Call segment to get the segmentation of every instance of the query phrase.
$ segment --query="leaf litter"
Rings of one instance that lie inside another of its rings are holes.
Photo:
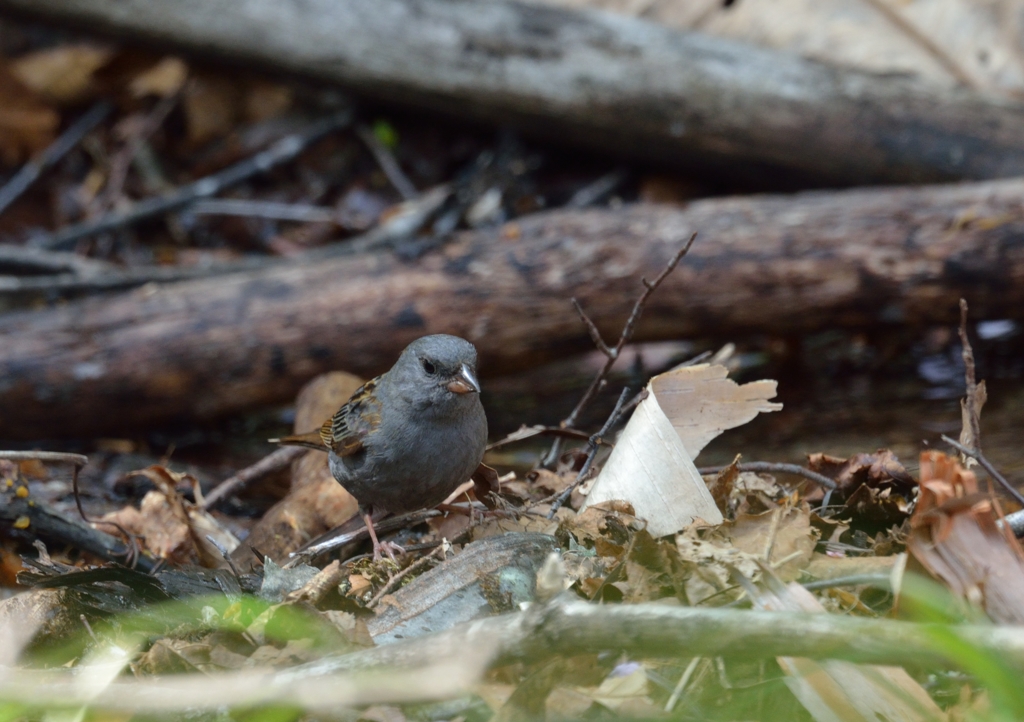
[[[835,482],[835,491],[786,471],[744,471],[741,457],[716,473],[702,475],[693,461],[711,439],[778,408],[773,379],[736,384],[721,363],[683,366],[651,379],[623,430],[586,447],[565,449],[527,473],[506,472],[493,495],[470,483],[437,514],[395,527],[396,539],[412,551],[398,562],[374,563],[361,553],[353,499],[331,478],[325,457],[313,451],[236,488],[234,502],[263,483],[278,500],[247,529],[204,498],[198,478],[164,464],[139,465],[123,478],[152,486],[139,501],[95,518],[92,529],[120,539],[154,564],[152,574],[103,563],[93,554],[46,546],[17,563],[15,549],[37,539],[38,511],[52,502],[50,470],[41,461],[0,462],[0,507],[25,511],[7,519],[13,543],[0,550],[28,591],[0,603],[0,699],[16,699],[28,715],[40,702],[14,693],[15,686],[38,681],[40,690],[65,690],[65,665],[87,683],[63,699],[70,711],[131,709],[160,714],[261,704],[334,711],[343,705],[367,720],[664,717],[749,719],[769,704],[791,719],[959,719],[990,712],[1001,691],[983,676],[912,669],[768,654],[759,659],[652,655],[610,647],[598,654],[533,654],[506,663],[486,637],[448,650],[435,636],[502,614],[521,621],[574,598],[602,604],[701,609],[742,607],[876,618],[915,618],[927,609],[907,568],[923,569],[938,583],[926,589],[944,600],[943,614],[1009,625],[1021,620],[1022,550],[1005,520],[1005,502],[979,486],[970,458],[925,451],[916,476],[887,448],[843,458],[810,453],[805,469]],[[116,95],[128,113],[114,129],[94,131],[83,144],[86,172],[60,176],[58,219],[68,223],[225,167],[289,132],[304,98],[287,85],[207,71],[176,58],[89,44],[67,44],[0,61],[0,160],[12,167],[45,149],[80,103]],[[359,143],[334,140],[336,153],[310,153],[300,193],[336,217],[251,233],[253,221],[184,213],[159,230],[161,242],[149,250],[120,239],[110,250],[90,241],[84,251],[131,265],[139,258],[192,265],[240,255],[234,239],[262,236],[265,252],[282,255],[323,243],[338,228],[361,232],[408,208],[374,167],[343,188],[321,181],[342,171],[321,165],[334,156],[355,167]],[[479,158],[457,222],[472,226],[509,216],[524,178]],[[304,433],[331,414],[362,381],[340,372],[315,379],[298,395],[293,431]],[[970,372],[960,442],[980,451],[978,419],[987,394]],[[182,246],[182,224],[228,241],[218,250]],[[385,148],[397,148],[397,130],[381,120],[372,129]],[[383,653],[386,675],[344,676],[352,671],[373,672],[367,653]],[[308,554],[325,536],[354,537],[326,552]],[[157,683],[179,678],[177,693],[153,696]],[[526,168],[521,148],[502,149]],[[242,197],[262,192],[257,185],[243,188]],[[407,644],[419,638],[426,655]],[[438,185],[443,204],[452,192]]]
[[[825,489],[805,479],[789,484],[779,475],[741,471],[742,459],[702,478],[692,461],[706,441],[761,412],[774,410],[774,382],[727,383],[724,367],[689,365],[655,378],[589,484],[573,486],[589,455],[575,448],[563,451],[554,467],[501,477],[487,507],[476,496],[481,487],[468,484],[449,500],[446,512],[397,531],[402,544],[424,550],[393,561],[373,562],[354,550],[302,556],[319,527],[312,519],[320,500],[296,492],[329,482],[323,454],[294,460],[289,491],[268,518],[288,519],[293,534],[278,535],[272,553],[237,540],[206,507],[195,478],[156,464],[134,473],[155,486],[140,501],[93,522],[108,532],[112,523],[165,567],[149,577],[127,569],[26,559],[21,581],[38,589],[0,604],[0,619],[50,618],[22,653],[26,663],[89,665],[109,638],[121,640],[125,664],[138,680],[272,670],[335,669],[369,650],[388,650],[457,630],[486,615],[523,615],[574,596],[597,604],[783,610],[882,618],[921,607],[914,595],[899,600],[907,555],[950,590],[952,609],[956,598],[998,624],[1015,623],[1020,614],[1019,576],[1024,553],[1004,522],[1001,503],[958,460],[933,450],[922,454],[919,481],[886,449],[845,458],[810,454],[806,467],[836,483],[827,507],[821,507]],[[942,719],[946,714],[929,695],[928,679],[899,668],[785,656],[767,657],[754,667],[740,659],[686,657],[674,660],[610,651],[607,656],[564,656],[496,666],[484,655],[458,675],[464,710],[494,718],[589,717],[596,713],[648,718],[666,715],[665,709],[745,708],[751,684],[762,700],[788,695],[813,719]],[[358,379],[335,375],[312,382],[299,396],[296,429],[333,407]],[[414,685],[401,693],[389,692],[361,713],[368,718],[409,719],[420,702],[451,694]],[[985,688],[965,678],[951,710],[975,710],[988,703]],[[2,492],[13,499],[28,483],[21,468],[8,462]],[[432,652],[434,674],[451,660],[443,646]],[[184,605],[168,619],[152,612],[157,603]],[[551,499],[572,488],[574,492],[550,519]],[[652,499],[677,494],[666,516]],[[661,399],[684,388],[690,403]],[[82,636],[81,624],[98,629],[96,641]],[[194,488],[195,502],[181,495]],[[327,681],[330,671],[310,677]]]

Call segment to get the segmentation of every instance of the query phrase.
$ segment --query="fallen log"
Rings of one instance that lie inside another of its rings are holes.
[[[237,0],[232,3],[197,0],[0,0],[0,10],[93,29],[122,38],[223,57],[336,83],[367,96],[500,122],[641,158],[696,164],[710,170],[755,171],[762,182],[778,183],[778,168],[827,183],[914,182],[947,179],[1004,177],[1024,173],[1024,108],[966,92],[930,88],[910,79],[831,67],[789,54],[666,28],[646,21],[596,11],[564,9],[507,0]]]
[[[640,205],[620,209],[560,210],[530,216],[498,228],[460,233],[446,245],[412,263],[386,253],[292,262],[218,278],[148,286],[121,295],[86,299],[48,310],[0,315],[0,437],[48,437],[129,431],[174,420],[213,418],[266,404],[290,401],[303,383],[326,370],[343,369],[368,377],[385,370],[408,342],[426,333],[449,332],[471,339],[479,348],[484,376],[509,372],[591,347],[589,336],[568,300],[575,295],[607,339],[618,334],[640,289],[640,276],[656,274],[694,230],[701,234],[686,258],[651,298],[638,327],[635,341],[709,336],[726,337],[746,332],[798,333],[835,326],[864,327],[886,324],[956,323],[959,297],[966,297],[976,318],[1024,318],[1024,179],[944,186],[858,190],[702,200],[683,209]]]

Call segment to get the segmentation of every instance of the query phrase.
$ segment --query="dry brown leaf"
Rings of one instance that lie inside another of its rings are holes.
[[[337,610],[327,610],[322,613],[327,619],[342,635],[348,642],[358,647],[368,648],[374,646],[374,641],[368,629],[365,619],[357,617],[354,614]]]
[[[903,494],[912,491],[915,484],[914,480],[893,452],[887,449],[879,449],[873,453],[860,453],[846,459],[819,453],[808,455],[808,468],[835,480],[840,490],[845,494],[851,494],[863,483],[875,488],[891,488]]]
[[[659,575],[633,560],[627,560],[625,564],[626,581],[616,582],[612,584],[623,593],[623,603],[638,603],[652,601],[661,597],[660,590]]]
[[[12,71],[24,85],[52,102],[62,105],[74,104],[92,96],[96,90],[94,80],[95,73],[106,65],[115,56],[112,48],[90,44],[70,44],[33,52],[20,57],[12,63]]]
[[[713,481],[709,483],[709,490],[720,512],[724,515],[727,513],[736,482],[740,475],[737,465],[741,457],[737,456],[732,463],[716,475]]]
[[[225,76],[202,75],[191,79],[187,84],[184,96],[184,105],[189,141],[196,145],[224,136],[232,131],[239,118],[243,101],[241,88]]]
[[[167,56],[151,67],[140,73],[129,82],[128,88],[133,95],[138,98],[153,96],[164,98],[171,97],[180,91],[187,79],[189,70],[187,64],[179,58],[172,56]]]
[[[501,683],[490,682],[488,683],[482,683],[476,686],[474,691],[492,710],[496,712],[506,704],[516,689],[514,685]]]
[[[209,513],[184,500],[177,490],[178,484],[188,481],[195,483],[195,479],[187,474],[179,474],[157,464],[128,475],[143,476],[153,482],[158,488],[147,493],[138,509],[130,506],[103,516],[102,521],[116,523],[130,533],[142,539],[146,549],[155,556],[175,564],[198,564],[212,568],[228,566],[218,546],[231,553],[238,545],[238,540]],[[98,524],[105,532],[110,530],[110,524]]]
[[[27,87],[16,77],[7,61],[0,58],[0,158],[6,166],[12,166],[22,162],[32,155],[48,146],[53,141],[60,122],[60,116],[34,92]]]
[[[150,648],[133,666],[137,674],[154,675],[200,671],[215,671],[216,667],[210,661],[211,646],[208,641],[202,640],[198,642],[165,638],[156,641]]]
[[[345,595],[355,598],[359,597],[372,588],[372,581],[361,574],[351,574],[348,578],[349,588]]]
[[[723,534],[727,534],[735,548],[761,560],[774,569],[777,575],[787,581],[797,578],[810,561],[818,538],[817,531],[810,525],[810,509],[805,503],[799,507],[780,507],[758,515],[740,514],[733,522],[726,522],[722,529]]]
[[[912,531],[907,541],[908,550],[929,572],[947,585],[953,593],[982,608],[994,621],[1004,624],[1024,624],[1024,550],[1007,526],[999,527],[997,522],[1001,515],[995,499],[979,492],[976,476],[961,466],[958,461],[938,451],[922,452],[920,465],[921,489],[917,506],[911,520]]]
[[[314,650],[313,640],[289,640],[282,649],[269,645],[264,645],[258,648],[248,659],[245,666],[249,668],[257,668],[268,667],[285,668],[312,661],[321,655]]]
[[[731,580],[732,570],[736,569],[752,580],[760,577],[759,556],[734,548],[727,538],[715,535],[708,539],[698,538],[696,530],[688,530],[676,537],[676,546],[687,573],[684,585],[685,594],[691,606],[705,603],[713,597],[722,604],[729,602],[736,596],[722,593],[734,586]]]
[[[539,516],[523,516],[517,519],[505,518],[495,518],[472,529],[472,540],[476,541],[493,536],[500,536],[511,533],[529,533],[554,534],[561,522],[572,515],[572,510],[560,508],[554,519],[549,520],[544,517],[545,512],[544,507],[537,507],[533,509]]]
[[[293,102],[293,94],[291,88],[285,85],[261,81],[252,83],[245,95],[244,104],[245,117],[248,122],[262,122],[282,115],[290,108]]]

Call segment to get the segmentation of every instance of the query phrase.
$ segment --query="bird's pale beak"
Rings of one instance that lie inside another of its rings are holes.
[[[446,386],[452,392],[458,394],[463,394],[473,392],[480,393],[480,386],[472,371],[467,365],[463,364],[460,371],[459,375]]]

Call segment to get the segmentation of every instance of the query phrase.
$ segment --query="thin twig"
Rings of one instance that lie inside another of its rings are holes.
[[[802,583],[803,587],[810,591],[815,591],[846,586],[859,586],[863,585],[892,590],[892,580],[889,574],[858,574]]]
[[[596,457],[602,437],[608,434],[610,430],[626,411],[626,400],[630,392],[628,387],[623,389],[612,412],[601,429],[588,440],[588,453],[585,461],[579,472],[575,481],[565,489],[553,500],[547,519],[553,518],[559,509],[569,498],[574,490],[587,478]],[[641,400],[641,395],[645,395],[646,391],[641,391],[629,405],[630,409]]]
[[[213,546],[215,547],[229,568],[236,579],[240,579],[241,575],[239,570],[234,563],[227,548],[213,535],[205,535],[205,539]]]
[[[189,212],[196,215],[221,215],[307,223],[338,223],[338,215],[332,208],[309,204],[276,202],[263,200],[239,199],[210,199],[198,201],[189,208]]]
[[[512,432],[505,437],[488,445],[485,450],[490,451],[517,442],[540,436],[551,436],[586,441],[592,438],[587,433],[579,430],[549,426],[537,425],[529,427],[525,425],[516,431]],[[600,439],[601,445],[613,446],[608,440]]]
[[[48,274],[69,273],[79,278],[90,278],[118,270],[116,265],[107,262],[82,256],[72,252],[52,251],[11,244],[0,244],[0,266],[11,267],[14,272],[20,271],[37,274],[42,273]]]
[[[941,435],[942,440],[961,453],[974,459],[982,466],[992,479],[998,483],[1019,503],[1024,507],[1024,496],[1015,488],[1010,483],[989,461],[980,450],[972,449],[965,446],[945,435]]]
[[[410,574],[414,573],[427,566],[427,564],[433,561],[439,552],[444,553],[444,547],[442,544],[429,554],[425,555],[415,562],[391,577],[388,581],[374,596],[366,605],[367,608],[372,609],[376,607],[384,596],[388,594],[396,588],[402,579]]]
[[[111,208],[121,194],[131,166],[144,144],[163,124],[178,102],[180,96],[176,94],[160,100],[146,116],[141,119],[127,135],[124,143],[111,160],[106,185],[90,206],[95,215]]]
[[[218,485],[206,495],[202,508],[208,509],[212,508],[228,497],[239,492],[247,486],[254,482],[289,466],[292,462],[305,454],[307,450],[301,447],[281,447],[254,464],[241,470]]]
[[[229,187],[295,158],[311,144],[331,132],[345,127],[351,123],[352,111],[346,110],[313,124],[304,132],[291,134],[274,143],[271,147],[221,171],[184,186],[171,193],[137,202],[127,211],[109,213],[98,219],[77,224],[33,241],[36,246],[53,249],[67,249],[83,238],[127,227],[146,219],[184,207],[196,200],[213,196]]]
[[[84,466],[88,463],[88,457],[84,455],[65,452],[31,451],[0,451],[0,459],[12,461],[16,461],[37,460],[47,462],[67,463],[72,464],[77,468]]]
[[[244,258],[237,261],[194,267],[171,267],[153,266],[113,271],[100,274],[77,275],[72,273],[32,277],[0,276],[0,297],[43,293],[52,294],[86,293],[134,287],[150,283],[170,283],[262,269],[268,266],[324,260],[377,251],[411,236],[418,231],[443,204],[450,195],[449,186],[441,185],[425,192],[415,200],[400,204],[397,210],[378,226],[362,234],[343,241],[301,253],[286,259],[263,256]]]
[[[91,638],[97,645],[100,641],[94,632],[85,614],[80,614],[79,617],[87,632]]]
[[[123,553],[124,565],[134,569],[142,558],[141,547],[136,536],[117,522],[91,518],[85,513],[81,500],[79,485],[79,465],[75,464],[72,468],[72,492],[78,512],[84,522],[94,525],[105,525],[113,527],[126,537],[127,547]]]
[[[418,191],[402,170],[391,151],[377,136],[370,128],[361,125],[356,128],[356,133],[367,146],[389,181],[402,196],[404,200],[410,200],[419,195]]]
[[[628,176],[628,171],[624,169],[617,169],[598,178],[577,191],[573,195],[566,204],[566,208],[584,208],[600,201],[623,183]]]
[[[100,101],[68,127],[39,157],[26,163],[0,190],[0,214],[5,210],[46,171],[58,162],[80,142],[82,138],[106,118],[114,107],[109,102]]]
[[[676,252],[653,282],[643,278],[644,290],[635,303],[631,313],[622,329],[620,336],[614,348],[608,347],[594,323],[586,314],[575,298],[570,300],[580,315],[596,346],[606,356],[606,360],[583,396],[568,416],[558,425],[563,428],[574,427],[582,411],[591,401],[606,382],[606,378],[612,367],[618,359],[622,349],[631,338],[642,313],[651,295],[675,268],[690,249],[697,236],[695,231],[683,246]],[[557,458],[561,444],[557,439],[542,463],[546,466],[552,464]]]
[[[79,469],[88,463],[88,457],[80,454],[65,452],[27,451],[0,451],[0,459],[11,461],[36,460],[45,462],[68,463],[72,465],[72,489],[77,509],[83,521],[93,524],[104,524],[112,526],[125,535],[129,543],[124,552],[120,553],[128,566],[135,567],[140,558],[140,549],[134,536],[117,523],[109,521],[92,519],[85,513],[81,501],[78,482]],[[111,545],[89,539],[90,546],[81,546],[85,549],[109,559],[103,552],[96,549],[109,551]],[[40,510],[43,520],[55,515],[55,512]],[[39,508],[37,504],[31,503],[30,508]],[[53,526],[47,524],[47,529]],[[65,528],[62,524],[57,527]]]
[[[837,485],[835,481],[823,475],[796,464],[769,462],[745,462],[736,465],[737,470],[741,472],[766,473],[780,473],[800,476],[812,481],[830,490],[836,489]],[[731,465],[704,467],[698,469],[699,473],[703,475],[717,474]]]
[[[291,567],[303,561],[357,541],[362,541],[369,538],[369,533],[366,525],[361,525],[356,529],[350,532],[331,537],[333,530],[326,533],[306,546],[289,554],[289,560],[282,566]],[[378,534],[382,534],[416,525],[431,518],[441,516],[443,512],[433,509],[428,509],[393,517],[389,517],[375,523],[375,528]]]

